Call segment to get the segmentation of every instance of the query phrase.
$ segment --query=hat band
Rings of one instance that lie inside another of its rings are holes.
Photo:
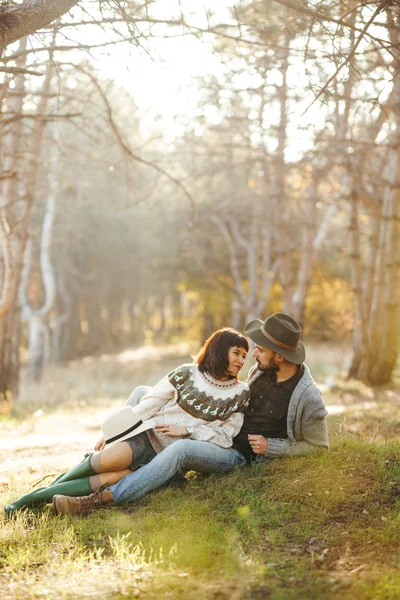
[[[115,436],[105,441],[106,444],[112,443],[112,442],[117,440],[133,431],[141,425],[144,423],[140,420],[136,424],[122,432]]]
[[[266,338],[278,346],[284,349],[291,350],[293,351],[297,349],[297,346],[291,346],[283,343],[277,340],[270,335],[265,329],[263,325],[261,327],[261,331]]]

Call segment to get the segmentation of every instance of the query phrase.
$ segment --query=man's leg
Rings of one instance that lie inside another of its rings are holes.
[[[161,487],[168,482],[180,471],[195,470],[202,473],[223,472],[230,472],[237,466],[244,465],[246,461],[239,451],[232,449],[224,449],[211,443],[192,440],[178,440],[165,449],[146,465],[127,475],[117,483],[108,487],[98,495],[93,494],[85,498],[79,499],[69,498],[65,496],[56,496],[53,501],[54,510],[56,514],[78,513],[84,513],[87,508],[100,507],[115,503],[119,504],[137,499],[152,491]]]
[[[181,471],[195,470],[202,473],[223,472],[230,472],[237,466],[245,465],[245,460],[241,453],[233,449],[224,449],[211,443],[193,440],[179,440],[166,448],[149,463],[136,471],[127,475],[117,483],[109,487],[114,502],[118,504],[137,499],[151,491],[160,487],[166,483],[177,473]]]

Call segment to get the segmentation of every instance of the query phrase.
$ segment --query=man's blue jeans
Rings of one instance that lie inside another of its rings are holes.
[[[246,461],[240,452],[231,448],[225,449],[209,442],[186,439],[180,439],[166,448],[147,464],[122,478],[119,482],[109,487],[112,493],[114,500],[117,504],[135,500],[148,493],[163,486],[178,473],[193,470],[203,473],[224,472],[230,472],[237,466],[245,465]],[[135,406],[150,388],[142,387],[136,388],[128,399],[127,404]]]
[[[173,476],[182,471],[194,470],[202,473],[225,472],[233,471],[234,467],[244,465],[246,461],[240,452],[234,449],[225,449],[209,442],[186,439],[180,439],[166,448],[147,464],[122,478],[119,482],[109,487],[112,493],[114,501],[118,504],[135,500],[167,483]]]

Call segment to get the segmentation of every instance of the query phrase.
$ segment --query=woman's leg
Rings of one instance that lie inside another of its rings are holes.
[[[93,453],[90,460],[90,464],[95,474],[124,470],[129,467],[133,460],[133,452],[130,446],[127,442],[123,441],[115,444],[115,445],[107,447],[101,451]]]
[[[74,497],[86,496],[104,486],[108,486],[116,483],[126,475],[133,472],[129,469],[119,471],[75,479],[51,485],[51,486],[40,488],[22,496],[13,502],[5,506],[4,510],[8,516],[10,516],[20,510],[28,507],[32,507],[51,502],[54,496],[58,494],[62,494]]]
[[[129,445],[125,442],[120,442],[101,451],[85,455],[84,459],[78,464],[65,473],[57,477],[50,485],[54,485],[75,479],[91,476],[106,471],[116,471],[128,468],[133,458]],[[124,449],[120,447],[124,445]]]
[[[125,469],[112,472],[106,472],[89,477],[89,481],[92,493],[102,487],[112,485],[116,483],[125,476],[133,472],[131,469]]]
[[[89,477],[78,478],[64,482],[54,484],[48,487],[40,488],[22,496],[8,505],[6,505],[4,509],[7,515],[10,516],[19,510],[44,504],[47,502],[51,502],[54,496],[60,494],[66,495],[72,497],[86,496],[104,486],[109,486],[116,483],[125,476],[133,472],[129,469],[124,469],[113,472],[107,472]]]
[[[104,485],[113,485],[126,475],[132,472],[128,467],[133,461],[133,452],[127,442],[121,442],[95,453],[89,457],[85,457],[84,461],[63,476],[59,478],[48,487],[40,488],[20,497],[5,507],[5,511],[9,515],[22,508],[38,505],[51,500],[54,495],[62,493],[73,496],[80,496],[89,494]]]
[[[112,504],[119,504],[137,499],[150,492],[161,487],[168,482],[180,471],[195,470],[203,473],[220,472],[231,472],[235,467],[246,464],[245,458],[239,451],[232,449],[223,449],[211,443],[192,440],[180,440],[170,445],[147,464],[136,471],[132,472],[115,484],[98,494],[89,496],[85,498],[70,498],[64,495],[56,495],[53,500],[53,507],[56,514],[84,514],[88,508],[98,508]]]
[[[108,471],[120,470],[128,467],[130,463],[125,460],[125,455],[120,449],[114,453],[114,449],[119,444],[105,449],[113,451],[100,459],[101,452],[86,455],[82,462],[75,466],[67,472],[58,476],[50,485],[54,485],[60,483],[87,476],[91,476],[103,472],[103,466]],[[137,386],[127,399],[126,404],[133,407],[137,406],[145,394],[152,388],[148,386]]]

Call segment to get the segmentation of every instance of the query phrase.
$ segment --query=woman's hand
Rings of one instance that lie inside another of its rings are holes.
[[[99,441],[95,444],[94,449],[96,451],[101,451],[106,447],[106,443],[104,437],[103,437],[98,440]]]
[[[185,426],[173,425],[174,424],[168,425],[163,424],[165,425],[157,425],[153,428],[164,435],[172,437],[184,437],[188,435],[188,434],[187,430]]]

